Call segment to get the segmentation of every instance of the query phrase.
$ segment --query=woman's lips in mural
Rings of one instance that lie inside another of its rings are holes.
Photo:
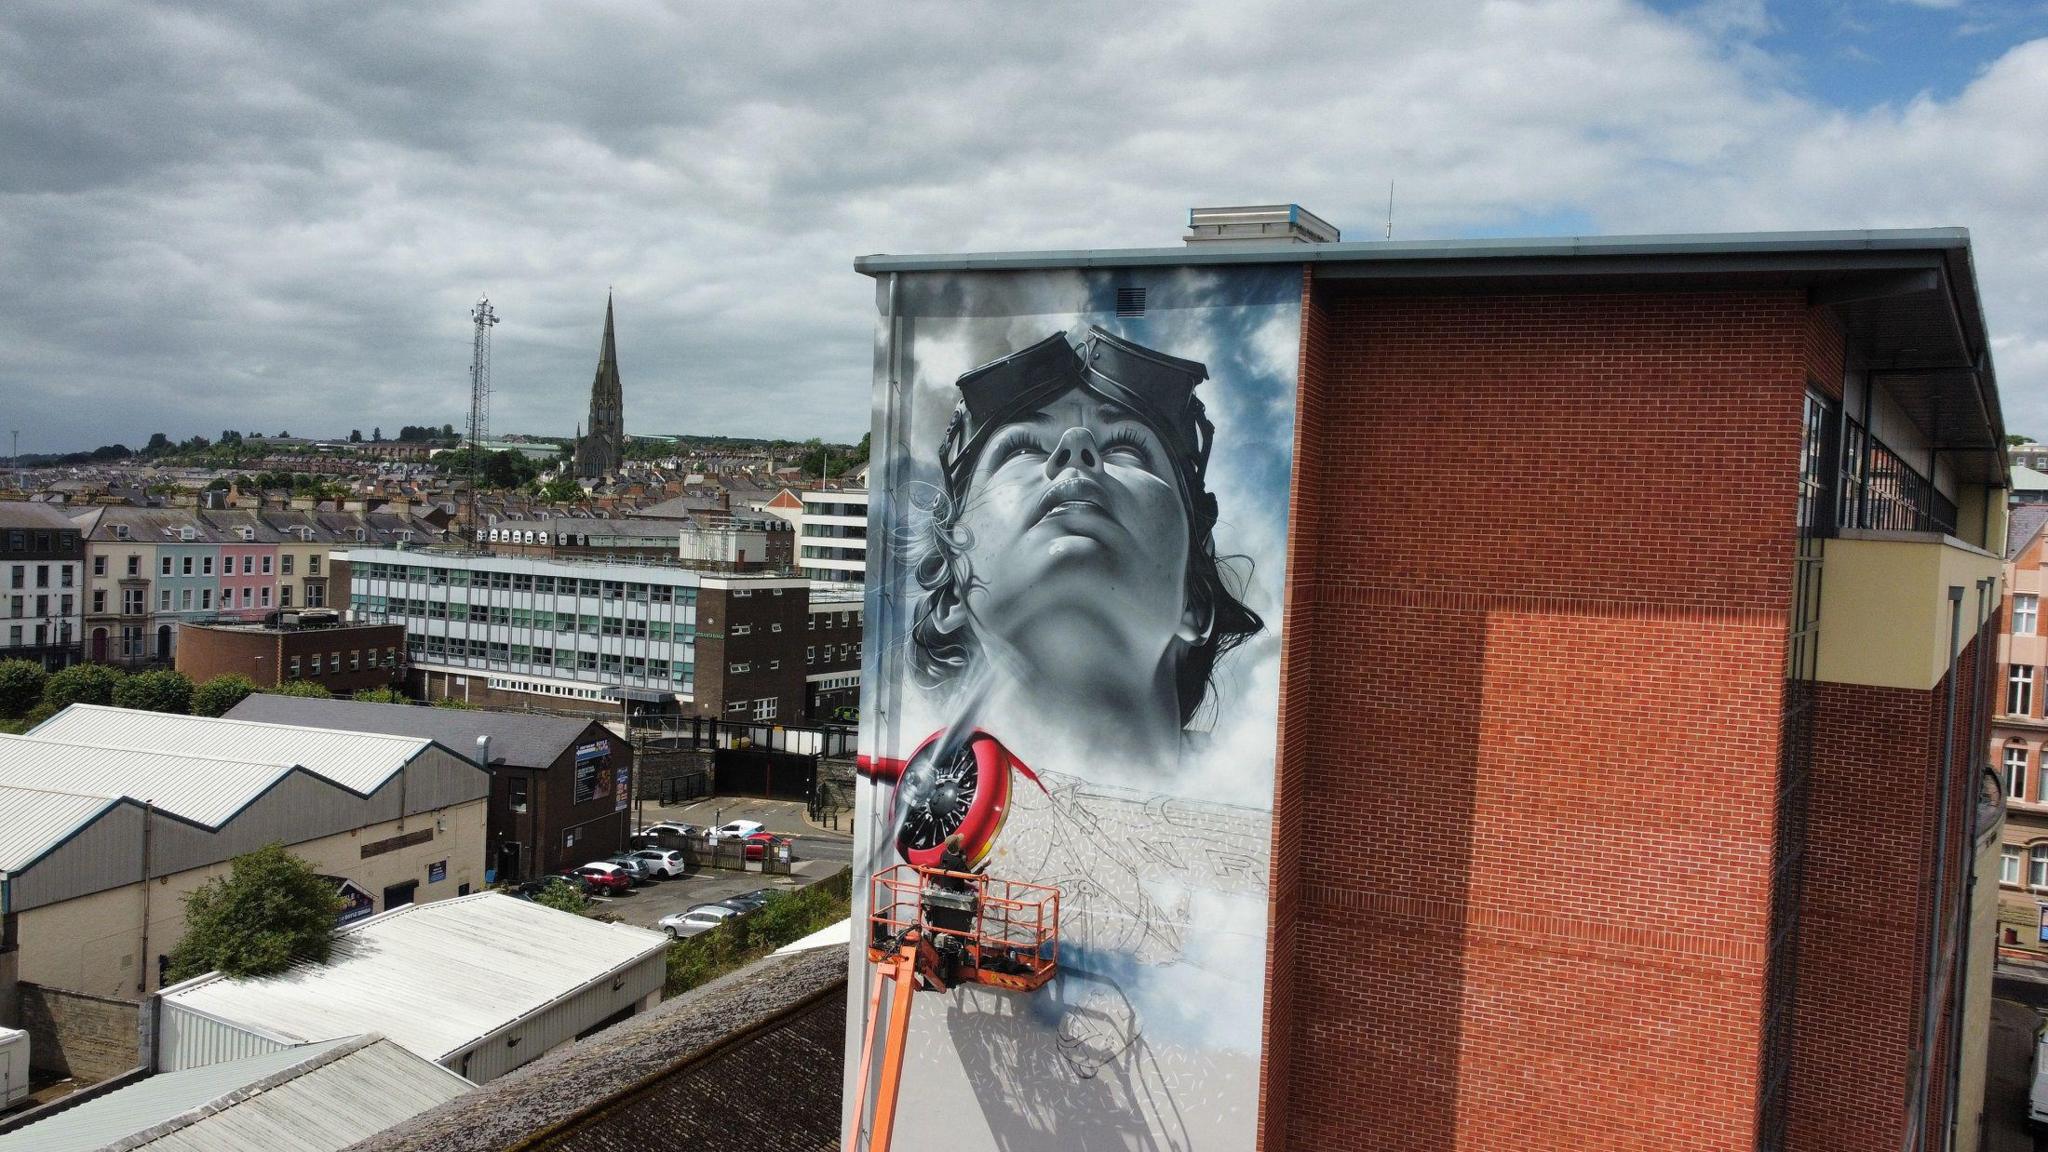
[[[1113,519],[1108,506],[1108,494],[1098,482],[1087,476],[1071,476],[1056,481],[1048,485],[1037,506],[1034,524],[1052,517],[1091,512]]]

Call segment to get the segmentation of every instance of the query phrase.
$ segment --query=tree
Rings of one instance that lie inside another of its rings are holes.
[[[151,435],[143,451],[143,455],[156,456],[168,452],[172,447],[172,443],[164,432],[156,432]]]
[[[0,660],[0,718],[20,718],[42,698],[48,677],[41,665],[27,660]]]
[[[291,680],[282,683],[267,691],[272,694],[296,697],[324,699],[332,699],[332,693],[325,686],[313,681],[301,680]]]
[[[563,877],[551,877],[532,897],[534,904],[578,915],[588,907],[589,901],[576,887]]]
[[[102,664],[78,664],[61,670],[49,676],[44,689],[43,702],[54,713],[74,703],[113,705],[116,687],[126,676],[118,670]]]
[[[353,443],[360,443],[364,440],[363,435],[359,429],[352,429],[348,436],[348,442]]]
[[[463,699],[455,697],[443,697],[432,702],[434,707],[462,710],[476,710],[477,706]]]
[[[185,674],[169,669],[161,669],[130,676],[116,685],[112,695],[113,703],[118,707],[164,713],[185,714],[189,711],[194,689],[192,681]]]
[[[246,698],[257,691],[257,686],[249,677],[230,673],[216,676],[196,686],[193,691],[189,709],[195,716],[216,717],[224,715]]]
[[[296,961],[323,961],[330,955],[333,928],[343,905],[336,884],[276,843],[233,859],[230,874],[210,881],[185,897],[186,933],[171,952],[166,984],[217,971],[232,977],[260,976],[280,972]]]
[[[541,483],[537,491],[538,498],[549,503],[571,503],[581,501],[586,493],[573,477],[562,474]]]
[[[377,426],[373,428],[371,439],[373,443],[381,443],[383,439],[381,431],[381,426]]]
[[[2032,437],[2020,434],[2008,433],[2006,437],[2006,444],[2010,447],[2033,443]]]
[[[407,704],[411,702],[403,693],[388,687],[357,690],[351,697],[354,701],[390,704]]]

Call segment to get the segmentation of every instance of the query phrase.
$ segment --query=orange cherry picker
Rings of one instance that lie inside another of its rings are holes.
[[[981,873],[951,868],[898,864],[871,878],[867,955],[876,970],[871,988],[850,1126],[844,1148],[849,1152],[888,1152],[891,1145],[913,996],[919,990],[942,991],[967,983],[1027,994],[1043,986],[1056,975],[1058,960],[1059,892],[1056,888],[991,878]],[[871,1125],[862,1139],[872,1072],[874,1097]]]

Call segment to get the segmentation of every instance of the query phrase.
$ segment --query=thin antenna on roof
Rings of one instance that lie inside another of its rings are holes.
[[[1390,178],[1386,228],[1386,240],[1391,241],[1393,234],[1394,200],[1394,180]]]

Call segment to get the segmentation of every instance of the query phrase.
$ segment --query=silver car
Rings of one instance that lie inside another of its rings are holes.
[[[671,939],[684,939],[709,931],[733,916],[738,915],[738,910],[720,905],[708,904],[694,907],[683,912],[671,914],[659,920],[657,926],[668,934]]]
[[[631,856],[642,863],[654,875],[671,878],[686,875],[686,860],[683,852],[666,849],[640,849],[632,852]]]

